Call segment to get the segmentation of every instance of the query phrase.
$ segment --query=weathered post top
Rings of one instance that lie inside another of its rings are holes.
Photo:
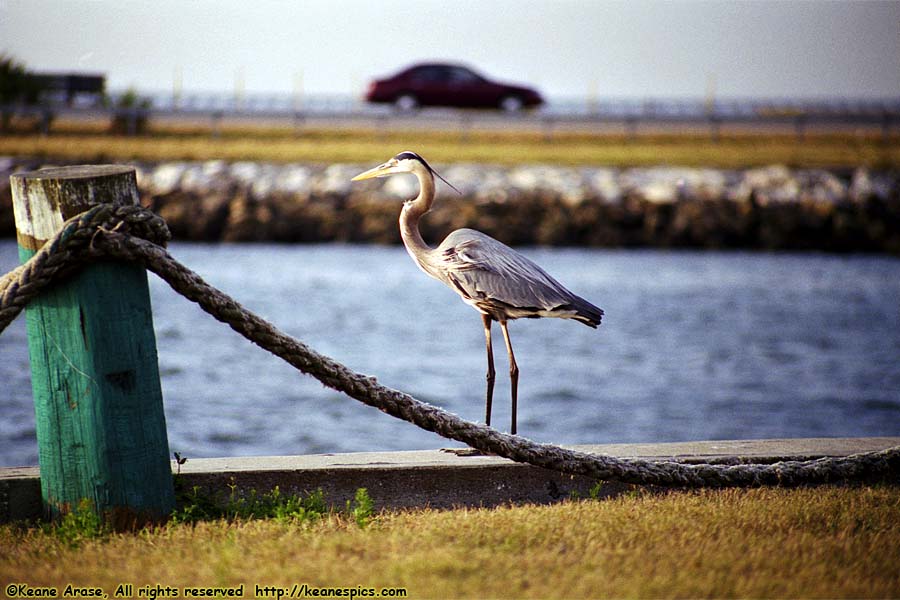
[[[146,271],[140,266],[111,262],[92,264],[31,302],[26,312],[43,502],[49,517],[73,510],[85,500],[118,529],[165,518],[174,506],[174,495]],[[98,204],[131,205],[140,202],[133,167],[109,165],[50,168],[10,176],[20,258],[24,263],[61,229],[65,221]]]
[[[36,251],[59,231],[64,221],[99,203],[111,203],[117,205],[130,205],[139,203],[135,171],[133,167],[121,165],[81,165],[77,166],[55,167],[13,174],[10,178],[17,234],[19,246],[28,250]]]

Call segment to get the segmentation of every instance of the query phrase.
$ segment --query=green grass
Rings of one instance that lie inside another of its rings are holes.
[[[277,485],[273,490],[263,493],[252,490],[247,494],[240,493],[233,485],[226,499],[208,498],[198,486],[186,492],[179,491],[181,507],[172,515],[172,524],[193,523],[212,520],[245,521],[255,519],[273,519],[277,521],[297,523],[318,520],[330,512],[323,494],[320,490],[304,496],[290,494],[284,496]],[[361,488],[357,493],[357,506],[360,497],[370,502],[365,489]],[[354,507],[348,502],[347,513],[352,514]],[[178,479],[176,479],[176,489],[178,489]]]
[[[351,513],[328,513],[315,520],[265,519],[222,519],[170,525],[133,534],[109,534],[83,540],[76,546],[41,528],[0,527],[0,581],[62,587],[69,583],[102,587],[110,594],[120,582],[182,586],[226,586],[245,583],[251,595],[255,585],[279,585],[405,587],[414,598],[609,597],[900,597],[900,486],[846,487],[831,486],[807,489],[760,489],[634,494],[604,501],[580,500],[549,506],[517,506],[492,509],[426,510],[371,514],[364,529]]]
[[[110,534],[111,530],[101,519],[90,500],[84,498],[74,510],[68,513],[57,523],[43,525],[43,532],[55,537],[65,544],[71,547],[76,547],[87,540],[98,539]]]
[[[168,522],[171,526],[188,525],[211,521],[240,522],[264,519],[295,526],[312,523],[325,517],[341,515],[327,503],[323,492],[319,490],[305,495],[283,494],[278,486],[267,492],[261,493],[254,489],[245,494],[234,485],[230,486],[228,495],[210,496],[197,485],[189,490],[182,489],[181,477],[175,476],[175,487],[179,506],[172,514]],[[104,538],[114,534],[113,530],[98,514],[90,500],[84,498],[74,510],[65,514],[58,522],[40,524],[41,531],[75,549],[86,541]],[[366,488],[358,488],[353,500],[347,500],[342,515],[354,521],[362,529],[370,523],[375,513],[374,504]]]
[[[674,165],[735,168],[777,163],[803,167],[854,167],[862,165],[878,168],[900,166],[900,147],[895,136],[887,141],[879,133],[839,134],[812,134],[799,141],[793,134],[745,133],[723,134],[717,141],[704,134],[655,133],[630,137],[620,134],[567,131],[554,132],[550,142],[542,132],[507,130],[495,131],[473,130],[464,135],[454,131],[374,129],[364,127],[324,129],[263,126],[225,126],[215,138],[206,126],[158,125],[145,135],[133,137],[106,134],[99,125],[60,123],[49,136],[22,133],[0,136],[0,155],[35,156],[92,162],[139,160],[256,160],[280,162],[379,162],[403,149],[415,149],[434,162],[468,162],[506,164],[607,165],[611,166]]]

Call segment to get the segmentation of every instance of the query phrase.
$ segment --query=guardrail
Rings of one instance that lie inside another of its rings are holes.
[[[224,119],[284,121],[300,126],[317,122],[366,123],[381,128],[408,126],[457,129],[464,133],[475,127],[519,127],[540,129],[550,135],[557,126],[588,129],[600,126],[621,126],[629,136],[636,136],[643,125],[656,128],[672,126],[706,128],[715,139],[725,126],[763,127],[770,126],[790,129],[801,139],[810,127],[856,127],[879,131],[886,139],[900,124],[900,99],[721,99],[712,101],[699,99],[554,99],[540,109],[508,113],[490,110],[427,108],[414,111],[401,111],[392,106],[367,104],[362,100],[344,96],[301,96],[285,94],[232,95],[209,93],[190,94],[153,94],[145,96],[150,107],[122,107],[119,94],[111,94],[106,106],[88,105],[8,106],[0,108],[3,113],[35,117],[41,132],[50,134],[53,118],[60,117],[118,119],[126,133],[138,133],[140,121],[156,117],[208,120],[215,135]]]

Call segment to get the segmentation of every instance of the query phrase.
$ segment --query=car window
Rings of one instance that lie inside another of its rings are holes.
[[[448,80],[448,76],[446,68],[438,66],[426,66],[413,70],[410,75],[410,78],[416,81],[436,82]]]
[[[449,69],[449,80],[455,83],[476,83],[482,81],[482,78],[473,72],[467,69],[459,67],[454,67]]]

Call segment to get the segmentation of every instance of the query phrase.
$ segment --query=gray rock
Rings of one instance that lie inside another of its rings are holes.
[[[314,180],[312,186],[312,190],[316,193],[324,195],[334,195],[345,196],[350,194],[353,183],[351,181],[352,177],[359,173],[361,170],[358,166],[341,164],[334,164],[327,166],[321,176]]]
[[[233,180],[228,173],[228,164],[220,159],[201,163],[193,163],[185,170],[181,182],[182,191],[202,195],[224,191],[230,188],[233,184]]]
[[[655,204],[668,204],[675,203],[679,198],[679,182],[680,178],[676,170],[663,167],[658,168],[635,168],[624,171],[620,176],[620,185],[625,195]]]
[[[548,192],[559,197],[565,202],[571,204],[577,204],[584,200],[587,194],[585,183],[580,172],[574,168],[556,167],[541,165],[516,167],[507,173],[508,184],[523,194],[534,192]]]
[[[228,175],[238,182],[245,185],[251,185],[254,180],[258,178],[263,167],[258,163],[250,161],[240,161],[232,163],[228,171]]]
[[[757,201],[760,205],[766,205],[774,203],[788,203],[798,200],[800,193],[800,185],[798,181],[787,167],[783,165],[773,165],[765,167],[747,170],[744,174],[743,180],[733,194],[732,199],[739,201],[749,200],[751,194],[755,194]]]
[[[797,178],[801,188],[800,199],[807,202],[826,204],[834,204],[848,200],[848,186],[832,173],[819,169],[798,172]]]
[[[459,194],[443,184],[438,184],[437,193],[439,198],[448,197],[474,197],[482,185],[481,166],[464,163],[458,163],[438,169],[438,172],[458,190]]]
[[[308,194],[311,190],[313,181],[313,176],[310,168],[306,166],[294,164],[285,166],[276,174],[274,186],[276,191],[287,194],[300,195]]]
[[[590,195],[608,204],[617,204],[622,200],[623,192],[620,183],[620,175],[618,170],[610,168],[602,168],[598,169],[583,169],[583,178]]]
[[[161,195],[178,191],[181,185],[183,176],[188,166],[184,163],[176,162],[174,163],[162,163],[156,166],[148,175],[147,189],[152,193]]]

